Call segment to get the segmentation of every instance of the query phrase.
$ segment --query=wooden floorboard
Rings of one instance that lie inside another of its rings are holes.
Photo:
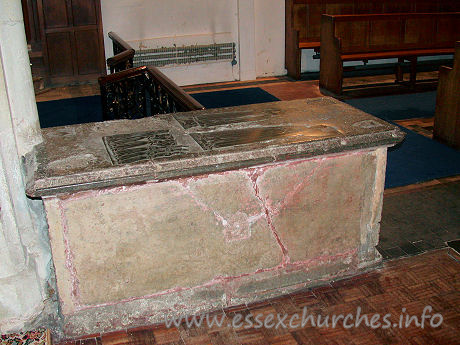
[[[250,81],[237,81],[185,86],[182,88],[189,94],[227,90],[241,88],[259,87],[272,94],[281,100],[288,100],[317,97],[323,96],[319,89],[319,84],[318,80],[305,80],[297,81],[291,80],[285,76],[277,77],[260,78]],[[36,96],[36,101],[39,102],[78,97],[99,95],[99,85],[96,83],[87,83],[87,84],[59,87],[46,89]],[[378,75],[374,76],[366,76],[346,78],[344,86],[353,88],[357,87],[359,92],[364,92],[368,95],[378,92],[378,88],[374,92],[372,85],[387,84],[390,89],[399,90],[394,83],[394,75]],[[419,80],[432,79],[437,77],[437,72],[419,72]]]

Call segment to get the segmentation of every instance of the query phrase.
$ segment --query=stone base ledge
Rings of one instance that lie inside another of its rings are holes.
[[[318,267],[308,267],[308,265],[299,265],[295,268],[279,269],[269,272],[242,277],[227,281],[223,280],[211,286],[204,286],[153,296],[124,301],[92,308],[84,309],[64,317],[63,331],[69,340],[84,334],[105,333],[149,325],[164,324],[166,320],[171,320],[209,313],[219,313],[224,312],[226,308],[247,305],[272,299],[288,294],[326,285],[331,281],[349,278],[366,272],[379,266],[381,262],[381,256],[376,252],[376,260],[358,268],[356,253],[347,253],[330,260]],[[344,257],[351,261],[352,265],[343,263]]]

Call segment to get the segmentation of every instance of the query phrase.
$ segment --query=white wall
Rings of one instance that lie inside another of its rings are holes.
[[[237,0],[177,0],[173,1],[155,0],[102,0],[102,14],[106,54],[107,57],[113,56],[112,45],[107,36],[108,31],[114,31],[131,44],[135,49],[165,47],[200,44],[206,44],[230,42],[238,42],[238,7]],[[160,68],[166,75],[180,85],[233,80],[239,80],[239,64],[233,67],[229,61],[213,63],[184,65]]]
[[[237,65],[231,66],[230,61],[162,67],[162,71],[178,84],[183,85],[235,80],[250,80],[260,76],[285,75],[284,62],[284,0],[176,0],[172,1],[148,0],[102,0],[102,12],[106,57],[113,56],[112,45],[107,36],[108,31],[115,31],[136,49],[154,48],[187,45],[232,42],[237,43]]]
[[[284,63],[285,37],[285,0],[255,0],[255,28],[256,66],[256,73],[258,77],[275,76],[286,74]]]

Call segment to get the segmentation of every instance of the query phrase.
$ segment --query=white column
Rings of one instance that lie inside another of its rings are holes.
[[[43,309],[49,314],[47,288],[51,274],[51,257],[42,200],[28,200],[25,191],[25,179],[21,161],[23,156],[31,152],[36,144],[42,141],[38,119],[25,36],[20,0],[0,0],[0,334],[31,327],[40,319],[44,319]],[[56,309],[51,308],[51,313],[57,313]]]
[[[1,59],[3,64],[7,95],[9,101],[18,151],[21,156],[31,151],[34,146],[42,141],[33,86],[23,20],[22,8],[20,0],[0,0],[0,43]]]
[[[255,36],[255,11],[254,0],[238,0],[238,21],[239,43],[239,52],[240,74],[240,80],[252,80],[256,79],[256,59]]]

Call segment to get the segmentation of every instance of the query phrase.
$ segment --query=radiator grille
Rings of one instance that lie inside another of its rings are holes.
[[[158,67],[174,64],[187,64],[201,62],[231,60],[232,64],[236,64],[236,60],[235,43],[219,43],[221,44],[201,45],[178,47],[172,47],[152,49],[137,50],[133,62],[135,67],[147,65],[152,65]]]

